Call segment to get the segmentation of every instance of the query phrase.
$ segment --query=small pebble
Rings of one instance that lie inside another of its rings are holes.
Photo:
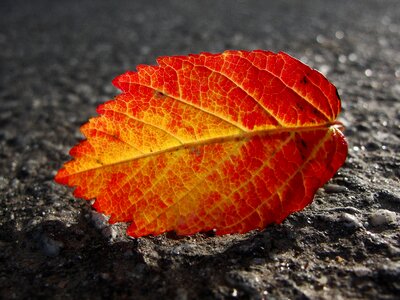
[[[392,245],[388,245],[388,252],[389,252],[391,256],[398,257],[400,257],[400,248],[396,247]]]
[[[336,207],[329,209],[326,210],[329,211],[339,211],[355,214],[361,214],[361,211],[358,209],[354,207],[348,206],[344,207]]]
[[[108,226],[108,217],[104,215],[101,213],[95,212],[97,211],[92,211],[91,214],[91,219],[94,225],[97,229],[102,229]]]
[[[322,74],[326,75],[330,72],[331,68],[327,65],[323,64],[325,65],[321,65],[318,69]]]
[[[323,285],[323,286],[327,284],[328,280],[329,279],[325,276],[322,276],[316,280],[320,283],[319,284]]]
[[[231,293],[232,297],[237,297],[238,296],[238,292],[237,289],[233,289],[232,294]]]
[[[400,84],[397,84],[393,86],[392,85],[391,90],[392,95],[396,100],[400,100]]]
[[[79,83],[75,88],[78,93],[81,94],[88,96],[90,96],[93,92],[92,87],[90,85],[82,83]]]
[[[176,295],[175,299],[178,300],[185,300],[189,299],[188,292],[185,288],[181,287],[176,290]]]
[[[347,57],[344,55],[340,55],[338,58],[339,62],[341,63],[345,63],[347,61]]]
[[[340,221],[343,222],[346,227],[353,228],[362,228],[363,226],[360,220],[355,216],[348,213],[342,213],[339,218]]]
[[[370,218],[370,224],[373,226],[383,226],[395,223],[396,221],[396,213],[385,209],[379,209],[371,214],[369,220]]]
[[[371,271],[369,268],[362,266],[358,267],[354,267],[354,270],[353,270],[356,276],[361,277],[363,277],[368,275],[372,272]]]
[[[343,31],[338,31],[335,33],[335,37],[340,40],[344,38],[344,34],[345,35]]]
[[[345,259],[340,256],[336,256],[335,259],[336,262],[341,263],[345,262]]]
[[[39,241],[42,252],[47,256],[51,257],[55,257],[59,255],[61,249],[64,245],[62,242],[58,241],[55,240],[49,237],[45,234],[43,234],[40,239]]]
[[[4,190],[8,187],[9,183],[9,180],[7,178],[0,176],[0,190]]]
[[[109,273],[100,273],[100,278],[102,278],[104,280],[109,280],[111,277]]]
[[[187,243],[183,243],[185,244],[182,244],[173,248],[171,251],[173,254],[178,255],[183,253],[185,254],[189,254],[193,253],[196,247],[195,245]]]
[[[102,231],[101,230],[103,236],[112,240],[113,240],[117,237],[118,233],[116,228],[113,226],[107,226],[103,228]]]
[[[348,191],[347,187],[341,186],[342,185],[332,184],[326,184],[324,187],[325,192],[328,193],[341,193],[346,192]]]
[[[348,57],[349,61],[354,62],[358,59],[357,55],[354,53],[350,53]]]

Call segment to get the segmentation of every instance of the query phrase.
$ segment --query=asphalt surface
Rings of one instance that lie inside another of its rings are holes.
[[[400,21],[400,0],[378,1],[365,0],[347,1],[105,1],[4,1],[0,2],[0,299],[7,299],[242,299],[398,299],[400,292]],[[340,119],[345,125],[350,148],[347,162],[334,178],[318,192],[313,203],[306,209],[289,217],[282,224],[271,226],[262,231],[218,237],[202,234],[182,238],[170,233],[155,237],[129,239],[124,235],[125,224],[109,226],[103,216],[93,212],[89,203],[73,197],[70,189],[56,184],[52,178],[68,158],[68,151],[81,137],[78,127],[95,114],[95,107],[119,93],[110,83],[114,77],[141,64],[154,64],[157,56],[222,51],[228,49],[268,49],[274,51],[285,51],[322,72],[336,85],[342,100],[343,109]]]

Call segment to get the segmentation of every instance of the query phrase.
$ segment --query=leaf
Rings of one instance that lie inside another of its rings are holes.
[[[88,199],[95,199],[94,208],[110,216],[110,222],[132,222],[126,233],[135,237],[172,231],[184,236],[201,231],[216,230],[217,234],[245,232],[256,228],[260,229],[273,222],[279,223],[291,213],[302,209],[312,201],[315,191],[331,178],[345,160],[347,153],[347,144],[336,119],[340,109],[340,101],[335,87],[319,73],[286,54],[258,51],[227,51],[221,54],[202,53],[198,55],[162,57],[157,60],[158,66],[139,65],[136,72],[128,72],[116,78],[112,83],[123,92],[113,100],[99,106],[97,110],[100,116],[91,119],[80,129],[87,139],[71,149],[70,154],[74,159],[66,163],[56,176],[56,182],[75,187],[74,196]]]

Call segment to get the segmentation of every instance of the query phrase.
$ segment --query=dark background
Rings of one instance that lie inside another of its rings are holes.
[[[17,1],[1,0],[0,5],[0,299],[52,298],[185,299],[201,298],[206,299],[394,299],[400,295],[400,235],[399,230],[400,196],[400,1],[345,0],[341,1],[152,1]],[[343,109],[340,119],[345,125],[350,148],[347,162],[331,182],[318,192],[312,205],[277,225],[246,234],[214,237],[203,234],[180,238],[170,234],[133,240],[125,237],[123,224],[108,226],[105,219],[91,210],[89,203],[73,197],[70,189],[55,184],[52,177],[68,158],[68,150],[80,139],[79,126],[95,113],[96,106],[118,94],[110,82],[114,77],[141,64],[154,64],[157,56],[196,53],[204,51],[220,52],[226,49],[256,49],[283,50],[324,73],[337,87],[341,96]]]

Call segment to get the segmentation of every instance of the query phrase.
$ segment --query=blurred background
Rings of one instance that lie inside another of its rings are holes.
[[[400,0],[317,0],[307,1],[285,0],[275,1],[253,0],[144,0],[108,1],[0,0],[0,299],[52,298],[111,298],[158,299],[162,295],[170,299],[223,299],[240,297],[246,299],[395,299],[399,296],[400,256],[399,232],[400,196]],[[129,241],[121,228],[107,225],[105,219],[95,214],[88,203],[73,197],[70,189],[55,184],[53,178],[58,168],[68,159],[68,151],[81,137],[78,127],[96,114],[95,107],[119,93],[110,83],[114,77],[141,64],[155,64],[158,56],[208,52],[221,52],[227,49],[262,49],[287,52],[325,74],[338,87],[343,109],[340,119],[345,125],[350,147],[348,161],[326,189],[319,192],[310,208],[288,218],[283,224],[247,234],[211,238],[203,235],[180,239],[166,235]],[[370,220],[381,220],[377,227]]]

